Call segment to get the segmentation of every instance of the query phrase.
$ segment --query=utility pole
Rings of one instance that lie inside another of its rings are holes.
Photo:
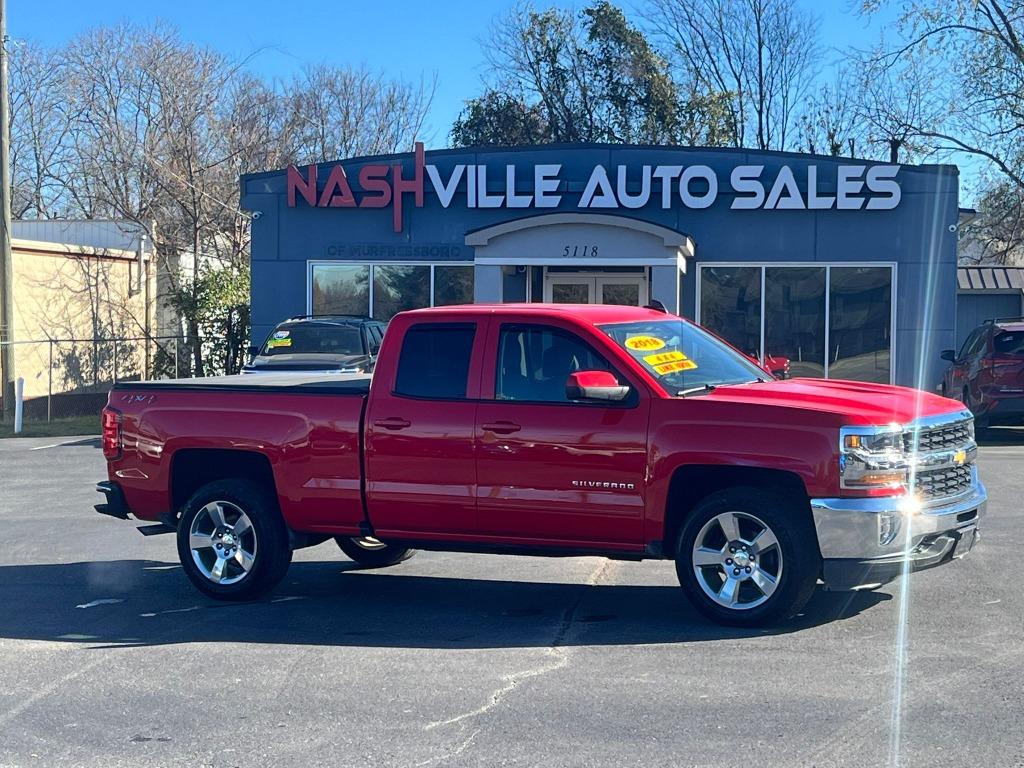
[[[13,270],[11,249],[10,156],[8,61],[6,23],[6,0],[0,0],[0,209],[0,282],[0,341],[14,341],[13,315]],[[14,386],[15,378],[13,345],[7,344],[0,347],[0,384],[2,388],[4,421],[12,421],[14,413]]]

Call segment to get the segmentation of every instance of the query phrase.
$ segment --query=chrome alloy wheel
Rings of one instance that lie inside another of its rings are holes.
[[[783,558],[777,537],[768,525],[754,515],[745,512],[727,511],[714,516],[700,530],[693,545],[692,563],[697,582],[705,594],[720,606],[733,610],[744,610],[754,608],[766,602],[777,589],[782,575]]]
[[[240,507],[228,501],[214,501],[205,505],[194,517],[190,528],[189,545],[193,561],[200,572],[213,584],[228,585],[239,582],[249,574],[253,566],[257,549],[256,535],[250,519]]]

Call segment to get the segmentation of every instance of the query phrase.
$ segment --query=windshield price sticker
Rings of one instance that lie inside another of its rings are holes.
[[[292,339],[287,337],[283,338],[274,338],[268,341],[268,348],[286,347],[290,347],[292,343]]]
[[[624,343],[627,348],[638,351],[653,351],[665,347],[665,342],[659,338],[647,335],[640,335],[627,338]]]
[[[696,363],[689,359],[685,359],[652,366],[659,375],[666,375],[675,372],[695,369],[698,367]]]
[[[643,360],[650,365],[657,365],[672,362],[687,360],[688,358],[681,352],[675,350],[667,352],[643,356]]]

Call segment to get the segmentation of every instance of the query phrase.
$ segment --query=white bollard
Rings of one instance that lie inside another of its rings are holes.
[[[18,377],[16,384],[15,402],[14,423],[14,434],[21,434],[23,427],[23,408],[24,386],[24,377]]]

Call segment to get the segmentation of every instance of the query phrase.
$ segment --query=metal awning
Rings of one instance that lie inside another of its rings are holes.
[[[980,265],[976,266],[964,266],[958,267],[957,274],[958,292],[962,293],[973,292],[1024,292],[1024,267],[989,266]]]

